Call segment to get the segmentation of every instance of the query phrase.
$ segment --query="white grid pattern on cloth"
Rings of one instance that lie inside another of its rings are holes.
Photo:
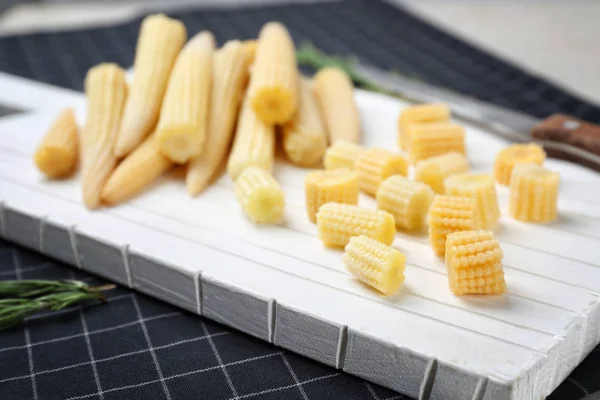
[[[220,355],[211,337],[209,337],[208,340],[215,357],[216,358],[221,369],[233,394],[235,399],[239,398],[237,391],[234,386],[230,376],[226,369],[226,366],[224,365]],[[203,321],[202,323],[202,328],[206,335],[208,335],[208,330]]]

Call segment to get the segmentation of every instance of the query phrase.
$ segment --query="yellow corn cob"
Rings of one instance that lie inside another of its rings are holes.
[[[69,108],[61,111],[51,125],[48,131],[38,146],[34,155],[34,161],[39,170],[51,179],[65,178],[73,174],[77,166],[79,145],[78,128],[73,110]]]
[[[227,167],[229,175],[234,179],[238,177],[244,169],[250,166],[255,166],[263,169],[268,172],[271,172],[274,159],[275,143],[275,133],[273,125],[267,124],[260,120],[246,99],[243,104],[240,113],[235,137],[232,149],[229,158]]]
[[[269,124],[282,124],[291,119],[297,107],[298,85],[298,74],[294,43],[284,25],[277,22],[269,22],[263,26],[259,35],[253,67],[249,90],[249,97],[251,106],[261,120]]]
[[[115,147],[117,157],[123,157],[134,149],[154,128],[159,117],[159,113],[170,74],[176,58],[184,43],[187,35],[185,27],[180,21],[169,18],[162,14],[156,14],[147,17],[142,21],[137,44],[134,65],[134,74],[119,133]]]
[[[394,219],[392,215],[385,211],[368,209],[353,205],[330,202],[322,205],[317,213],[317,225],[320,240],[327,246],[332,247],[342,247],[348,244],[349,240],[354,236],[365,235],[388,245],[392,244],[396,232]]]
[[[326,150],[324,160],[324,165],[325,169],[329,170],[341,168],[345,168],[354,169],[356,160],[360,154],[366,150],[363,146],[342,139],[337,141]]]
[[[396,292],[400,287],[404,281],[404,274],[406,257],[399,251],[367,236],[362,235],[353,237],[346,246],[343,260],[347,269],[361,281],[373,287],[386,295],[390,295]]]
[[[509,211],[512,217],[518,220],[529,222],[550,222],[556,219],[557,215],[557,201],[560,182],[560,175],[536,164],[530,163],[525,164],[517,164],[513,169],[510,181],[510,192]]]
[[[116,165],[117,160],[113,150],[121,119],[127,94],[127,88],[124,71],[115,64],[104,63],[91,68],[88,72],[84,83],[87,100],[87,119],[80,136],[82,156],[82,191],[84,204],[89,208],[97,208],[100,204],[100,193],[106,182]]]
[[[160,117],[156,133],[156,139],[160,149],[171,161],[182,164],[201,153],[205,142],[208,123],[209,107],[211,96],[212,74],[212,58],[215,46],[215,42],[212,33],[203,31],[191,39],[182,50],[177,59],[172,71],[162,106]]]
[[[348,169],[327,170],[320,170],[314,171],[307,174],[305,180],[306,205],[309,218],[314,224],[316,221],[316,215],[320,206],[329,202],[334,202],[344,204],[357,204],[359,194],[358,181],[358,177],[356,173]]]
[[[426,184],[432,188],[436,194],[445,194],[444,180],[453,174],[469,172],[470,168],[466,157],[462,154],[454,152],[449,153],[432,157],[418,162],[416,166],[415,175],[415,180]]]
[[[320,119],[319,112],[312,94],[310,81],[301,78],[299,81],[299,102],[297,111],[293,118],[284,125],[282,130],[283,136],[283,148],[288,158],[294,163],[301,166],[311,166],[321,160],[327,147],[327,138],[325,129]]]
[[[408,162],[404,156],[383,149],[375,148],[371,148],[361,153],[357,159],[355,164],[355,168],[358,173],[359,179],[359,186],[362,191],[372,196],[376,195],[377,190],[382,182],[387,178],[393,175],[399,175],[406,176],[408,171]]]
[[[490,230],[494,229],[498,222],[500,216],[495,185],[493,177],[487,174],[468,174],[460,174],[452,175],[444,181],[445,189],[445,193],[452,196],[469,197],[474,199],[477,203],[479,227]]]
[[[254,59],[255,59],[258,42],[254,39],[248,39],[243,42],[243,48],[248,61],[248,65],[250,65],[254,63]]]
[[[457,295],[480,294],[500,294],[506,292],[506,286],[502,264],[503,253],[498,242],[490,231],[466,231],[452,233],[447,236],[445,260],[448,272],[449,288]]]
[[[153,133],[148,138],[122,161],[116,168],[107,181],[101,193],[101,200],[105,205],[113,206],[123,202],[135,196],[141,192],[165,172],[171,168],[173,164],[169,159],[164,156],[158,148]]]
[[[235,182],[234,188],[236,197],[243,210],[250,220],[256,223],[272,224],[278,222],[281,218],[283,214],[285,203],[284,194],[276,180],[269,173],[258,167],[247,167],[240,175]]]
[[[398,144],[402,150],[409,150],[411,141],[410,139],[409,126],[414,123],[448,122],[450,119],[450,110],[446,104],[423,104],[408,107],[402,110],[398,119]]]
[[[214,176],[221,163],[224,159],[229,148],[233,134],[236,118],[243,95],[248,76],[248,64],[249,60],[241,42],[236,40],[228,42],[219,50],[215,54],[213,58],[213,80],[211,94],[210,116],[208,120],[208,130],[204,148],[201,154],[190,161],[186,177],[186,186],[189,194],[194,196],[204,190]]]
[[[515,144],[503,149],[497,154],[495,162],[494,174],[497,182],[503,185],[509,185],[512,170],[516,164],[523,163],[534,163],[540,165],[544,163],[545,157],[546,155],[542,147],[533,143],[528,144]]]
[[[447,235],[454,232],[475,230],[478,226],[477,219],[477,210],[475,200],[471,198],[440,195],[435,196],[428,213],[429,237],[430,243],[435,254],[439,256],[443,256],[445,252]]]
[[[464,128],[459,125],[451,123],[414,123],[409,125],[408,131],[409,131],[411,142],[409,151],[411,162],[415,163],[418,161],[426,159],[451,152],[455,152],[465,154],[465,139]]]
[[[358,108],[354,96],[354,90],[352,82],[345,72],[339,68],[327,67],[319,70],[315,75],[313,79],[313,91],[329,136],[330,143],[334,144],[339,140],[345,140],[356,143],[359,143],[361,139],[361,123]]]
[[[433,191],[426,184],[411,181],[402,176],[395,175],[384,180],[377,191],[377,208],[388,212],[394,217],[397,227],[409,230],[417,230],[423,227],[428,210],[434,195]]]

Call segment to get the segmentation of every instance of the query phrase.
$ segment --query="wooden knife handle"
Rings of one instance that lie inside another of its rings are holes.
[[[543,120],[531,129],[530,135],[534,138],[541,141],[549,157],[559,158],[571,161],[594,169],[600,172],[600,125],[595,124],[571,117],[563,114],[557,113]],[[552,146],[552,144],[561,144],[565,146]],[[544,145],[544,141],[548,143],[548,146]]]

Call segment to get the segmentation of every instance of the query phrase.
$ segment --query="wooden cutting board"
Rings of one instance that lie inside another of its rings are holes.
[[[317,228],[306,219],[302,181],[306,172],[281,161],[274,171],[286,194],[285,222],[279,226],[256,226],[245,219],[233,195],[231,182],[225,175],[197,199],[189,198],[180,177],[166,177],[145,194],[122,206],[90,212],[81,205],[79,178],[58,182],[46,182],[32,164],[32,153],[60,107],[74,106],[82,123],[85,115],[84,96],[0,74],[0,91],[0,102],[32,109],[30,113],[0,119],[0,217],[2,237],[228,325],[275,344],[413,397],[450,400],[479,399],[541,399],[550,393],[600,341],[600,175],[565,162],[549,160],[546,166],[561,173],[560,216],[554,224],[542,225],[520,223],[507,216],[507,188],[497,187],[502,216],[497,236],[505,253],[504,264],[509,293],[499,297],[455,297],[448,289],[444,263],[432,254],[425,235],[397,234],[394,245],[407,256],[405,287],[397,294],[387,298],[360,284],[344,269],[340,251],[323,248],[317,237]],[[396,149],[396,118],[404,103],[383,96],[357,91],[366,145]],[[468,158],[475,172],[490,172],[496,152],[508,143],[474,127],[467,127]],[[360,204],[373,207],[373,199],[361,197]]]

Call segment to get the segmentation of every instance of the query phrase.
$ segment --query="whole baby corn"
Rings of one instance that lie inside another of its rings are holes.
[[[464,173],[469,172],[470,168],[466,156],[463,154],[453,152],[436,156],[420,161],[416,164],[415,175],[415,180],[426,184],[433,189],[436,194],[445,194],[444,180],[454,174]]]
[[[449,287],[453,293],[457,295],[480,294],[500,294],[506,292],[506,285],[502,263],[503,254],[498,241],[494,239],[493,233],[488,231],[465,231],[452,233],[447,236],[445,259],[448,272]]]
[[[101,198],[103,203],[109,206],[113,206],[121,203],[139,194],[173,166],[172,162],[162,154],[158,148],[153,133],[148,138],[122,161],[116,168],[109,178],[104,187],[101,194]]]
[[[185,27],[182,22],[167,17],[163,14],[155,14],[147,17],[143,20],[140,29],[136,50],[133,79],[115,147],[116,157],[123,157],[137,147],[154,128],[158,120],[163,98],[174,62],[186,39],[187,35]]]
[[[542,147],[534,143],[530,143],[528,144],[514,144],[503,149],[497,154],[494,169],[494,174],[497,182],[503,185],[509,185],[512,171],[515,165],[522,163],[534,163],[539,165],[543,165],[546,155]]]
[[[320,240],[327,246],[332,247],[342,247],[346,245],[353,236],[365,235],[388,245],[392,244],[396,232],[394,219],[392,215],[382,210],[374,210],[353,205],[329,202],[321,206],[317,214],[317,225]]]
[[[448,122],[450,121],[451,112],[446,104],[439,104],[434,103],[430,104],[423,104],[411,106],[403,109],[400,113],[398,120],[398,144],[402,150],[409,150],[411,141],[409,129],[410,125],[414,123]]]
[[[263,122],[256,114],[246,99],[243,104],[240,113],[236,132],[231,152],[229,156],[227,167],[228,172],[232,179],[236,179],[244,169],[250,166],[259,167],[270,173],[273,167],[275,147],[275,133],[274,126]]]
[[[234,40],[228,42],[216,52],[213,58],[213,81],[212,85],[207,137],[201,154],[190,160],[186,176],[186,185],[188,193],[194,197],[206,188],[224,159],[229,148],[233,134],[236,118],[248,77],[248,69],[249,59],[243,45],[240,41]]]
[[[84,204],[89,208],[97,208],[100,204],[100,197],[101,191],[117,163],[117,159],[114,152],[114,146],[127,94],[127,88],[124,71],[116,64],[104,63],[91,68],[87,73],[84,84],[87,103],[87,118],[80,137],[82,157],[82,192]]]
[[[354,96],[354,88],[352,82],[345,72],[339,68],[327,67],[319,70],[313,78],[313,89],[329,138],[330,143],[333,144],[340,140],[345,140],[356,143],[359,143],[361,139],[361,126],[359,112]]]
[[[73,110],[69,108],[60,112],[54,121],[38,146],[34,155],[34,161],[39,170],[51,179],[65,178],[70,176],[76,171],[79,155],[79,147],[78,128]]]
[[[384,149],[376,148],[371,148],[361,153],[358,157],[355,163],[355,168],[359,177],[359,188],[365,193],[375,197],[380,184],[387,178],[393,175],[399,175],[406,176],[408,172],[408,162],[403,155],[394,153]]]
[[[403,229],[411,231],[421,229],[424,225],[425,219],[434,195],[433,191],[426,184],[411,181],[404,177],[399,175],[393,175],[383,181],[378,190],[376,196],[378,209],[386,211],[393,215],[397,227]]]
[[[201,153],[204,145],[207,133],[212,81],[212,61],[215,43],[212,33],[204,30],[192,38],[185,46],[177,58],[171,74],[162,106],[156,134],[156,138],[159,148],[167,158],[174,162],[182,164]]]
[[[234,187],[235,195],[243,210],[250,220],[256,223],[265,224],[273,224],[278,222],[282,218],[285,205],[285,201],[284,194],[276,180],[269,173],[258,167],[249,167],[244,169],[235,182]]]
[[[366,149],[361,145],[342,139],[340,139],[333,144],[326,150],[324,158],[324,165],[325,169],[330,170],[342,168],[354,169],[356,160]]]
[[[557,216],[557,204],[560,181],[560,175],[534,163],[529,163],[525,164],[517,164],[513,169],[510,184],[509,212],[512,217],[518,220],[526,222],[532,222],[547,223],[555,220]]]
[[[310,220],[314,223],[316,222],[316,215],[321,205],[331,202],[346,204],[357,204],[359,195],[358,178],[356,172],[346,169],[338,169],[334,170],[317,170],[308,173],[305,178],[305,192],[307,212]]]
[[[348,270],[361,281],[373,287],[386,295],[390,295],[396,292],[404,281],[405,260],[405,256],[399,251],[367,236],[363,235],[352,237],[346,246],[343,260]]]
[[[291,119],[297,108],[298,98],[298,72],[294,44],[285,26],[277,22],[269,22],[263,26],[259,35],[252,71],[248,96],[250,105],[259,118],[267,124],[282,124]]]
[[[298,109],[293,118],[282,127],[283,141],[283,148],[288,158],[295,164],[301,166],[310,166],[315,164],[321,160],[327,147],[327,137],[323,123],[321,121],[318,109],[312,94],[311,85],[309,80],[302,78],[299,81],[299,92],[300,92]]]

